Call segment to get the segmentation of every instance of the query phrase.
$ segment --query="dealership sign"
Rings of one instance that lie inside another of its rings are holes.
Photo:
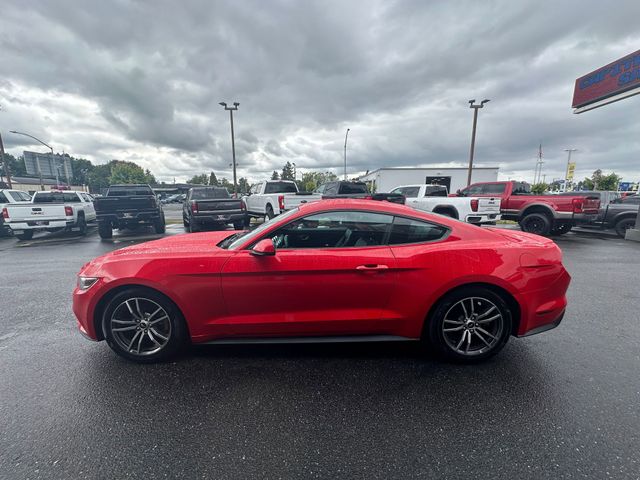
[[[640,93],[640,50],[635,52],[577,79],[575,83],[572,106],[576,114],[611,103]]]

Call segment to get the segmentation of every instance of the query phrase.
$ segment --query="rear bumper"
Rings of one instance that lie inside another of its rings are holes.
[[[567,221],[575,223],[573,224],[591,223],[595,222],[598,217],[598,213],[584,213],[562,212],[556,212],[555,220],[560,221]]]
[[[518,335],[518,337],[525,337],[541,333],[555,328],[559,326],[565,314],[565,309],[560,314],[558,318],[552,322],[548,323],[532,329],[521,335]]]
[[[220,213],[194,214],[191,217],[191,221],[200,224],[217,224],[230,223],[243,222],[248,216],[243,212],[235,212],[231,213],[227,212],[222,212]]]
[[[125,213],[103,214],[97,214],[97,222],[102,224],[107,223],[117,227],[123,227],[129,225],[146,223],[151,224],[161,219],[161,214],[157,210],[152,212],[139,212]]]
[[[501,219],[501,215],[498,211],[497,213],[487,214],[473,214],[467,215],[464,220],[468,223],[476,224],[489,223],[495,222]]]
[[[73,224],[73,222],[68,222],[65,220],[42,220],[40,221],[18,222],[7,223],[6,226],[9,226],[13,231],[34,230],[40,230],[52,228],[65,228],[68,226]]]

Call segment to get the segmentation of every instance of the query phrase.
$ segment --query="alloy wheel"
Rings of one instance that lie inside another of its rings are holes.
[[[114,309],[110,319],[110,328],[114,339],[123,350],[133,355],[145,356],[155,354],[164,348],[170,341],[172,330],[170,318],[166,310],[156,302],[147,298],[136,297],[126,299]]]
[[[444,339],[449,348],[458,354],[465,356],[481,355],[492,350],[499,344],[502,337],[505,323],[501,312],[497,305],[490,300],[480,297],[467,297],[453,304],[446,313],[442,325],[442,331]]]

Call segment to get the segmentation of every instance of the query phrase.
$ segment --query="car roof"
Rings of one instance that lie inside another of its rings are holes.
[[[460,224],[458,221],[439,215],[420,211],[410,207],[386,201],[359,199],[327,199],[302,205],[298,208],[301,214],[308,214],[330,210],[341,210],[345,209],[366,210],[394,215],[409,216],[423,219],[444,225],[449,226]]]

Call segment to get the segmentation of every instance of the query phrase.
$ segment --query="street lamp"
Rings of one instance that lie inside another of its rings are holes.
[[[233,115],[233,111],[238,110],[239,102],[234,102],[232,107],[227,106],[227,103],[221,102],[218,104],[225,108],[230,114],[231,138],[232,144],[232,155],[233,175],[234,197],[237,198],[237,181],[236,166],[235,147],[234,132]]]
[[[471,99],[473,100],[469,100],[470,108],[474,109],[473,125],[472,132],[472,137],[470,149],[470,153],[468,174],[467,187],[471,184],[472,171],[475,145],[476,129],[477,125],[478,109],[483,108],[485,104],[489,102],[489,99],[482,100],[480,104],[475,104],[475,99]]]
[[[344,179],[346,182],[347,178],[347,146],[348,134],[351,128],[347,128],[345,135],[344,150]]]
[[[56,171],[56,187],[59,183],[58,172],[58,168],[55,168],[54,153],[53,149],[51,146],[37,138],[29,134],[22,132],[14,131],[10,131],[10,133],[26,136],[35,140],[41,144],[45,146],[51,150],[50,155],[51,153],[51,161]],[[42,178],[41,181],[41,188],[43,188],[42,182]]]

